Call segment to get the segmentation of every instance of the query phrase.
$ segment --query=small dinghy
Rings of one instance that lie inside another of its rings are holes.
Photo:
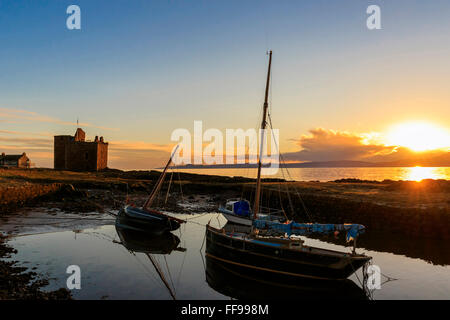
[[[166,215],[157,211],[150,210],[146,210],[128,205],[121,209],[116,220],[116,226],[125,229],[150,233],[155,235],[159,235],[169,231],[172,231],[178,229],[183,221]]]
[[[252,214],[249,201],[244,199],[228,199],[225,206],[219,206],[219,211],[229,222],[233,223],[247,226],[251,226],[253,222],[253,214]],[[287,220],[282,216],[282,212],[281,210],[274,213],[269,214],[259,213],[255,216],[258,219],[283,223]]]

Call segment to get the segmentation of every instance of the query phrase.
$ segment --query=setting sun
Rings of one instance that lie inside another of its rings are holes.
[[[450,147],[450,135],[448,131],[434,124],[422,122],[411,122],[409,123],[405,123],[394,126],[387,135],[387,141],[389,145],[402,146],[418,152],[430,150],[441,149]]]

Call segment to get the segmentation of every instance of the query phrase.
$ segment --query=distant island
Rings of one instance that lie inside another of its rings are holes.
[[[328,161],[293,162],[281,164],[280,167],[287,168],[332,168],[373,167],[413,167],[417,166],[428,167],[450,167],[450,153],[445,154],[434,157],[419,159],[404,160],[385,162],[377,162],[355,161],[350,160]],[[186,169],[226,169],[249,168],[257,168],[257,164],[249,163],[243,164],[228,164],[206,165],[198,165],[192,164],[177,166],[175,168]]]

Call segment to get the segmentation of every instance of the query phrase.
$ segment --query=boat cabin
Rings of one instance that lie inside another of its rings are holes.
[[[251,213],[249,201],[245,200],[228,200],[226,203],[225,208],[226,210],[235,214],[236,215],[246,217],[250,216]]]

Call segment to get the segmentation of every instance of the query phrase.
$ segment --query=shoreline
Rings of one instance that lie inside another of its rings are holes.
[[[290,217],[305,221],[309,219],[315,222],[342,223],[350,221],[364,225],[368,228],[381,229],[411,236],[421,236],[445,239],[450,239],[450,223],[450,180],[394,181],[390,180],[378,181],[371,181],[355,179],[342,179],[331,182],[312,182],[288,181],[280,179],[264,179],[262,206],[283,208]],[[115,210],[125,203],[127,198],[136,205],[141,205],[145,198],[151,191],[159,175],[158,171],[133,171],[109,170],[98,172],[74,172],[45,169],[35,169],[17,170],[0,170],[0,220],[6,213],[15,212],[25,207],[46,207],[51,210],[56,209],[65,212],[74,212],[78,213],[97,212],[102,214],[109,210]],[[198,199],[201,195],[210,197],[209,209],[214,210],[228,198],[242,197],[252,199],[255,179],[240,177],[232,177],[183,173],[173,174],[173,183],[165,182],[161,190],[161,196],[157,205],[175,213],[191,213],[190,209],[179,205],[179,200]],[[164,206],[165,197],[170,183],[170,193]],[[308,215],[303,209],[303,202],[308,210]]]

